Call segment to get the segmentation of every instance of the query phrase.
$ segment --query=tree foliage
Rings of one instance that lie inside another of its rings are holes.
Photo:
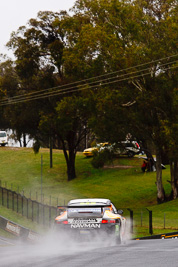
[[[25,112],[19,119],[20,125],[29,133],[31,127],[33,136],[38,140],[51,136],[58,139],[62,144],[67,164],[68,180],[75,178],[75,157],[78,145],[86,133],[86,129],[91,128],[99,138],[114,142],[121,141],[129,133],[139,140],[150,140],[154,144],[157,160],[157,194],[158,202],[163,202],[166,198],[162,181],[161,160],[166,152],[171,165],[171,174],[172,198],[176,198],[178,193],[177,141],[177,77],[176,73],[177,35],[177,4],[175,0],[147,0],[143,1],[137,0],[111,0],[107,1],[101,0],[77,0],[70,15],[65,12],[39,12],[37,18],[29,20],[28,25],[19,28],[17,32],[13,33],[8,44],[14,51],[16,58],[14,70],[18,78],[18,84],[14,85],[16,96],[20,93],[31,93],[58,85],[70,84],[68,93],[63,93],[58,97],[34,102],[25,106]],[[35,110],[35,122],[34,126],[26,127],[26,118],[31,117],[30,110]],[[20,111],[19,103],[14,118]]]

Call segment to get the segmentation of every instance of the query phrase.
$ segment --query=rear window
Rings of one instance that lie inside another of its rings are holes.
[[[0,133],[0,137],[6,137],[6,133],[5,132],[1,132],[3,133]]]
[[[95,209],[95,207],[79,208],[71,207],[73,208],[68,208],[67,210],[68,218],[82,218],[86,217],[89,218],[102,217],[102,211],[101,207],[96,207]]]

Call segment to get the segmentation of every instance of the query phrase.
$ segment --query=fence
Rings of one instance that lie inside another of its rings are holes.
[[[2,187],[8,189],[12,191],[14,191],[22,196],[24,196],[24,194],[27,198],[35,200],[40,203],[55,207],[59,205],[59,199],[54,197],[50,195],[48,195],[48,196],[43,193],[41,195],[41,192],[33,190],[24,191],[24,189],[23,188],[18,186],[13,186],[15,185],[11,183],[3,182],[1,179],[0,181],[0,187]],[[63,199],[63,204],[61,202],[60,205],[64,204],[65,206],[66,200],[67,202],[71,199],[67,200]]]
[[[6,188],[0,186],[0,203],[1,205],[13,210],[22,215],[33,221],[43,225],[45,226],[49,226],[49,228],[54,221],[54,219],[57,214],[57,207],[56,207],[49,205],[43,204],[37,201],[30,198],[28,198],[21,194]]]
[[[42,198],[42,204],[36,200],[32,200],[31,197],[27,198],[22,191],[21,194],[16,192],[11,189],[8,189],[0,185],[0,205],[4,206],[17,212],[31,220],[40,224],[50,227],[54,221],[54,219],[57,215],[58,211],[57,207],[58,205],[58,199],[56,199],[56,205],[54,206],[51,205],[52,201],[51,200],[51,196],[48,200],[49,205],[44,203],[44,198]],[[145,208],[146,209],[124,209],[124,217],[130,217],[131,227],[131,233],[145,234],[146,233],[151,235],[159,232],[165,232],[166,229],[173,230],[178,230],[178,213],[176,209],[175,212],[170,211],[162,212],[149,210]]]
[[[155,209],[153,208],[152,210],[145,208],[139,209],[125,209],[124,211],[124,215],[128,218],[130,218],[131,229],[131,233],[138,234],[136,235],[141,235],[150,234],[150,235],[173,231],[177,231],[178,229],[178,213],[176,208],[172,210],[167,210],[165,211],[159,210],[159,205],[155,207],[157,208]]]

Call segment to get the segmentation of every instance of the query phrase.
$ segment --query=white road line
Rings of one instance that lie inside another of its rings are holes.
[[[11,246],[15,245],[9,241],[5,240],[4,238],[0,237],[0,240],[8,245],[0,244],[1,247],[9,245],[13,245]]]

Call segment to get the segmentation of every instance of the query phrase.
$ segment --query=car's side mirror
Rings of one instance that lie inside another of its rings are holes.
[[[122,215],[123,214],[123,210],[118,210],[118,214]]]

